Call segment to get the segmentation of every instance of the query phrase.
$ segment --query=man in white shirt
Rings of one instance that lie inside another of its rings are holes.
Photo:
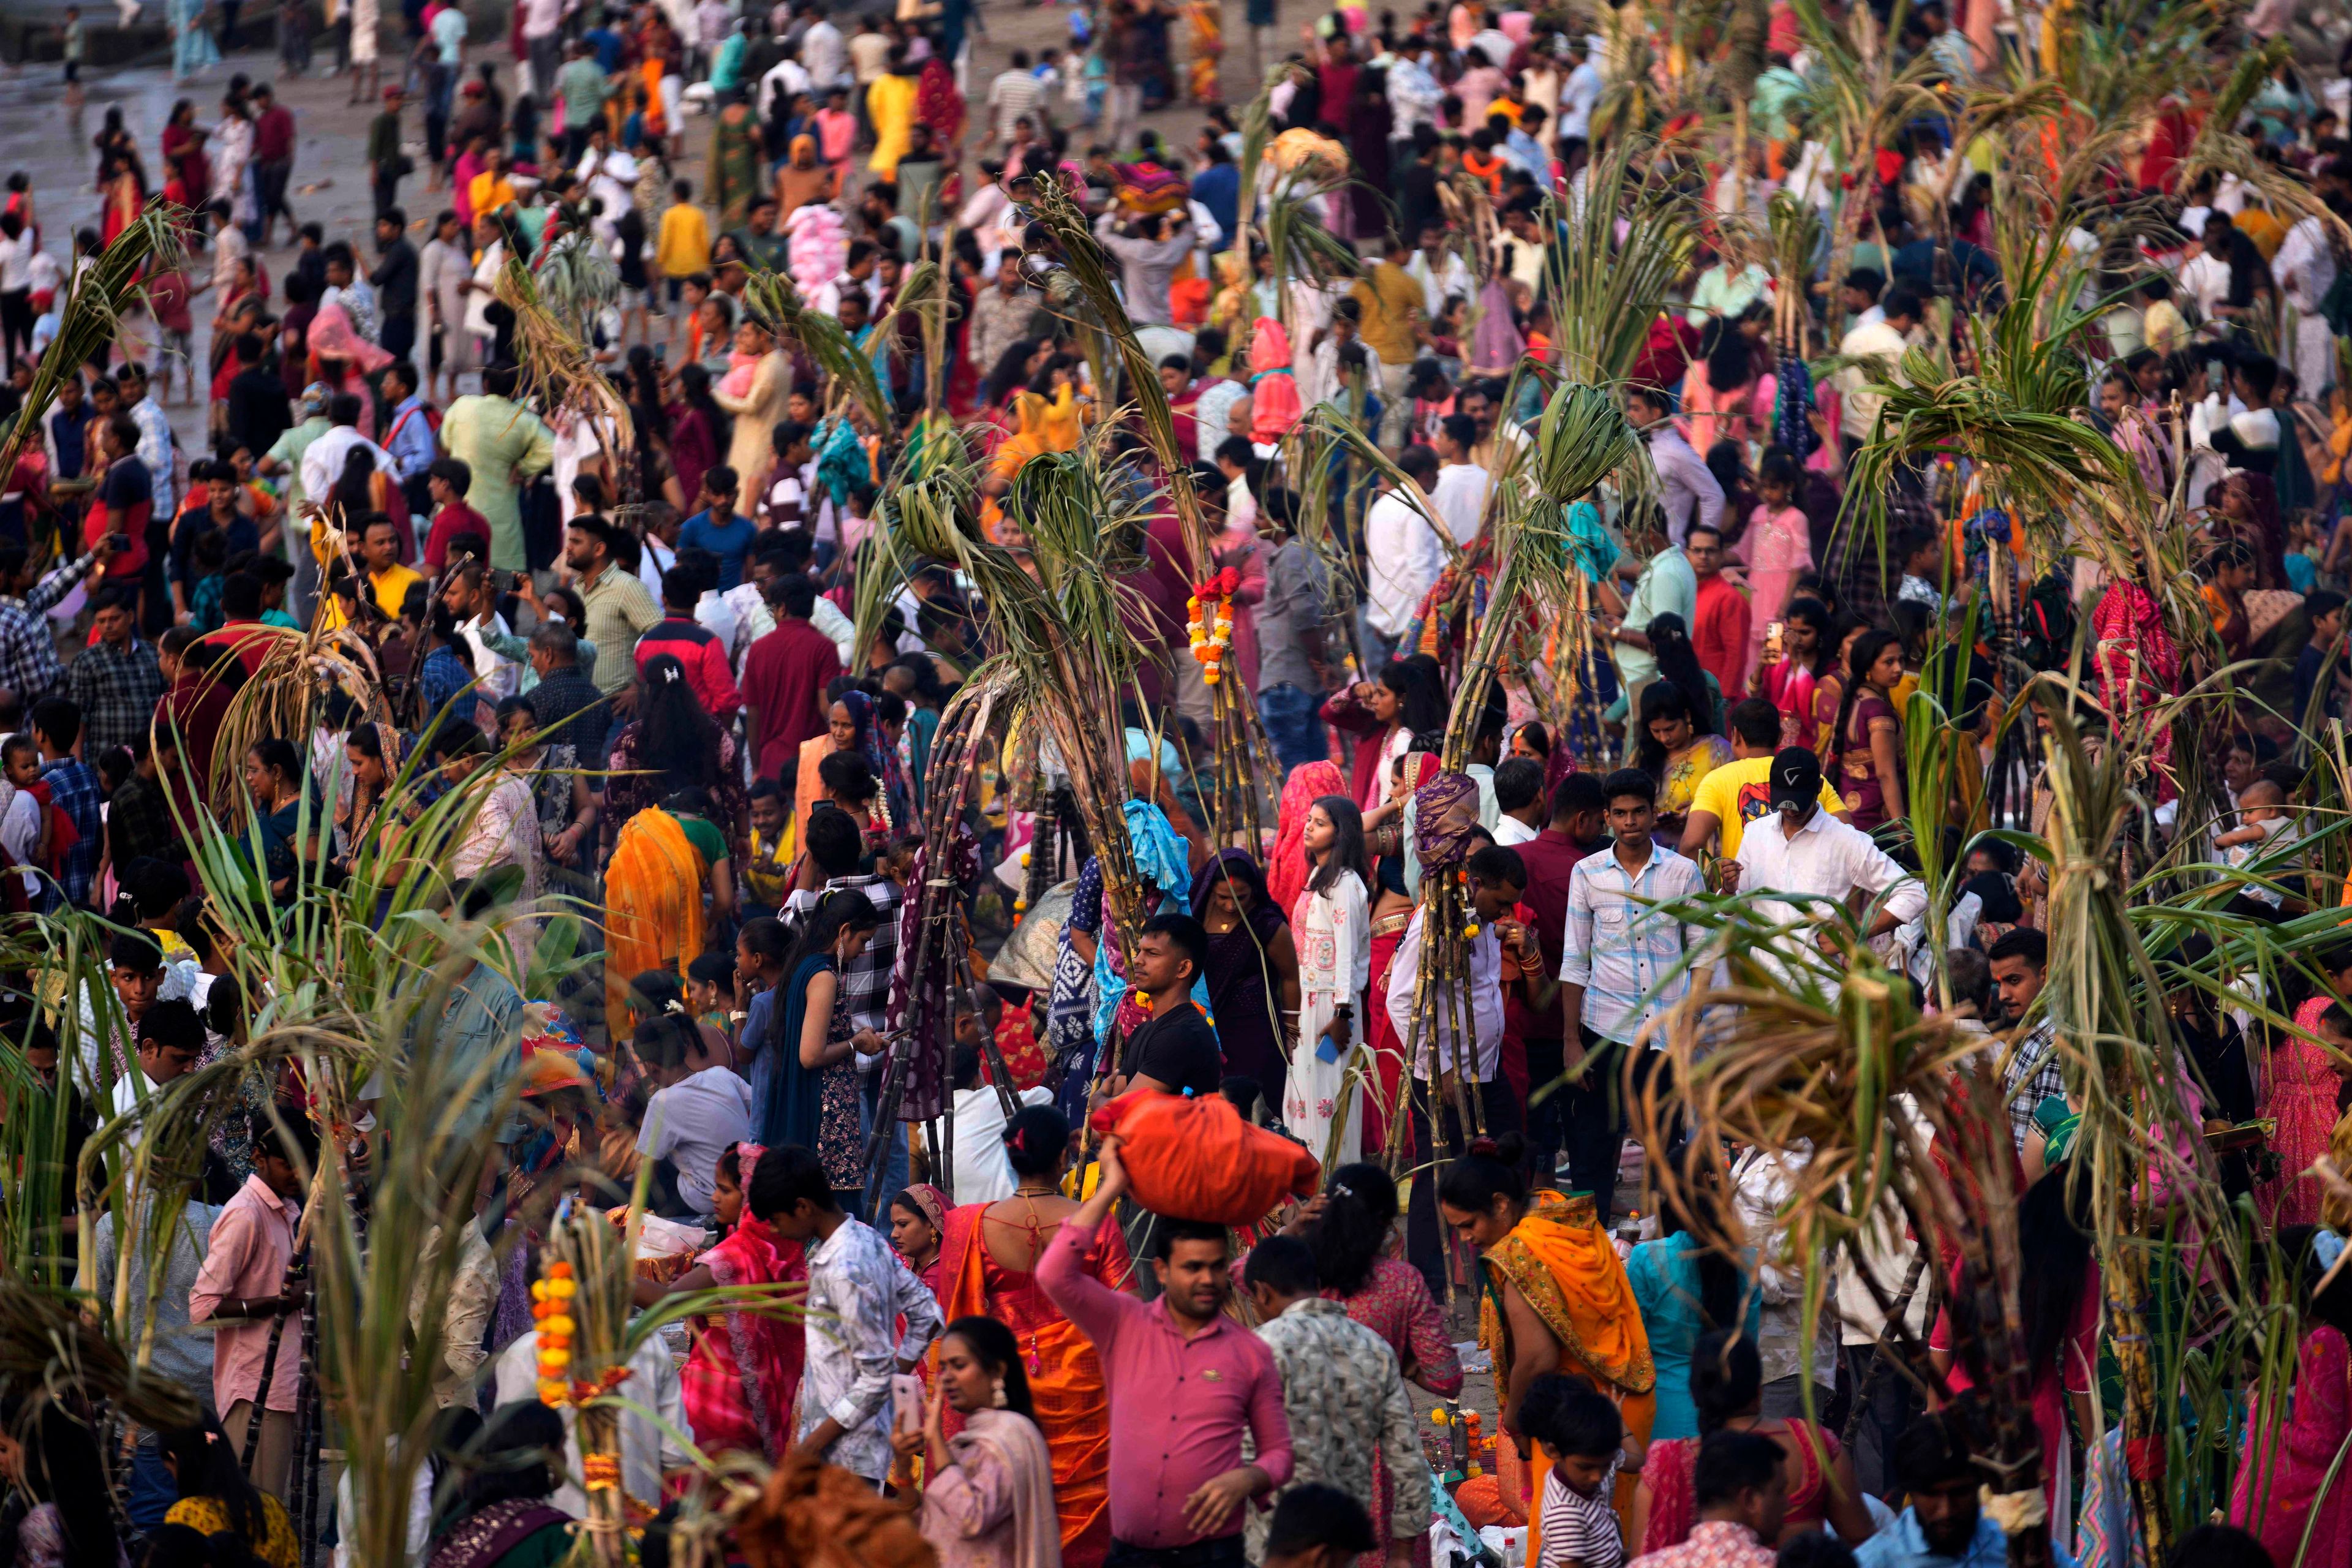
[[[1822,775],[1819,759],[1808,747],[1787,747],[1775,753],[1768,784],[1769,815],[1748,826],[1736,861],[1723,868],[1727,891],[1745,893],[1756,916],[1785,931],[1777,945],[1785,973],[1805,969],[1827,979],[1843,952],[1834,928],[1857,889],[1872,900],[1864,939],[1885,935],[1923,911],[1927,900],[1921,884],[1882,850],[1866,832],[1837,820],[1819,807]]]
[[[1497,843],[1508,848],[1537,839],[1546,823],[1548,805],[1543,786],[1543,763],[1531,756],[1509,755],[1493,769],[1493,786],[1497,815],[1493,830]]]
[[[710,1062],[701,1048],[699,1034],[691,1021],[679,1015],[669,1015],[670,1025],[654,1047],[658,1059],[650,1063],[658,1087],[647,1105],[636,1146],[638,1155],[654,1162],[655,1211],[671,1219],[706,1218],[713,1213],[716,1164],[728,1147],[751,1138],[752,1095],[749,1084],[730,1067]]]
[[[680,1436],[691,1429],[684,1405],[678,1363],[665,1333],[646,1333],[626,1363],[630,1373],[622,1387],[625,1404],[619,1415],[620,1484],[627,1497],[653,1510],[663,1507],[662,1475],[690,1463]],[[500,1405],[538,1399],[537,1340],[535,1333],[520,1333],[495,1360],[496,1397]],[[565,1454],[558,1474],[565,1478],[546,1500],[549,1506],[581,1519],[587,1517],[587,1497],[580,1481],[582,1460],[576,1429],[577,1409],[568,1404],[560,1412],[566,1432]]]
[[[1604,86],[1602,75],[1590,58],[1590,47],[1582,38],[1571,38],[1568,47],[1568,58],[1574,63],[1560,94],[1559,134],[1561,140],[1590,140],[1591,116]]]
[[[1570,1190],[1594,1192],[1600,1222],[1610,1222],[1614,1175],[1629,1115],[1621,1084],[1629,1081],[1637,1094],[1664,1065],[1663,1038],[1643,1033],[1690,991],[1689,974],[1674,973],[1698,934],[1658,908],[1706,891],[1697,863],[1654,842],[1656,784],[1648,773],[1628,767],[1611,773],[1601,784],[1612,845],[1576,863],[1570,875],[1559,976],[1562,1020],[1572,1028],[1564,1042],[1564,1065],[1583,1076],[1568,1089],[1567,1120]],[[1627,1056],[1636,1058],[1628,1079]]]
[[[845,76],[845,48],[841,33],[821,9],[801,39],[800,49],[801,59],[812,80],[820,89],[841,84]]]
[[[510,628],[496,609],[496,597],[487,580],[485,566],[479,561],[468,561],[456,566],[445,580],[441,596],[457,620],[459,631],[468,644],[478,685],[474,689],[480,700],[494,704],[520,692],[522,673],[521,663],[494,652],[489,642],[511,637]]]
[[[1517,850],[1491,845],[1470,856],[1465,864],[1477,933],[1468,943],[1467,996],[1433,995],[1433,1030],[1415,1017],[1423,936],[1423,911],[1417,908],[1395,952],[1386,1005],[1390,1021],[1408,1053],[1413,1076],[1423,1089],[1412,1097],[1412,1121],[1418,1163],[1434,1158],[1427,1104],[1443,1104],[1446,1146],[1457,1155],[1465,1146],[1470,1131],[1458,1125],[1446,1081],[1460,1074],[1475,1078],[1462,1086],[1465,1097],[1476,1096],[1488,1136],[1520,1129],[1525,1110],[1499,1073],[1505,1012],[1502,981],[1507,941],[1514,971],[1524,975],[1531,960],[1539,977],[1542,964],[1533,935],[1509,918],[1528,881],[1524,863]],[[1408,1220],[1408,1259],[1442,1289],[1444,1279],[1433,1183],[1415,1183]],[[1437,808],[1440,817],[1475,812],[1476,786],[1465,774],[1446,774],[1425,788],[1451,785],[1455,800]],[[1464,1042],[1455,1019],[1467,1016],[1473,1037]]]
[[[1922,307],[1918,295],[1907,287],[1889,289],[1881,300],[1882,320],[1852,327],[1840,342],[1839,353],[1847,359],[1874,362],[1868,364],[1852,364],[1839,372],[1834,381],[1843,399],[1841,428],[1850,453],[1870,438],[1885,395],[1866,390],[1871,384],[1899,380],[1899,363],[1909,343],[1909,333],[1919,322]]]
[[[1470,460],[1470,450],[1476,439],[1476,423],[1469,415],[1456,413],[1442,419],[1434,445],[1440,466],[1431,502],[1457,545],[1467,548],[1480,531],[1490,479],[1487,470]]]
[[[322,503],[341,476],[350,453],[355,447],[368,450],[377,469],[388,473],[396,472],[396,464],[387,452],[361,434],[356,426],[364,408],[356,395],[340,394],[330,399],[328,414],[331,427],[305,448],[299,465],[303,494],[315,503]]]
[[[1031,58],[1025,50],[1014,49],[1010,58],[1010,66],[991,82],[985,101],[992,118],[995,140],[1001,145],[1011,142],[1016,121],[1024,115],[1031,117],[1033,125],[1037,122],[1037,108],[1046,89],[1033,69]]]
[[[954,1084],[951,1147],[956,1197],[961,1203],[991,1203],[1012,1195],[1018,1184],[1004,1142],[1008,1121],[997,1086],[981,1081],[982,1051],[977,1045],[957,1045],[950,1066]],[[1019,1107],[1052,1103],[1053,1092],[1042,1085],[1018,1093],[1013,1099]]]
[[[2336,345],[2333,327],[2320,312],[2320,306],[2336,281],[2336,267],[2321,220],[2315,216],[2304,217],[2290,228],[2272,263],[2274,279],[2297,316],[2292,355],[2298,397],[2324,403],[2325,390],[2335,383]]]
[[[204,1022],[193,1005],[184,1000],[156,1000],[136,1023],[137,1072],[124,1073],[115,1081],[112,1113],[117,1117],[131,1116],[145,1102],[161,1094],[170,1084],[190,1072],[207,1044]],[[135,1124],[125,1130],[122,1141],[126,1148],[136,1147],[139,1134]]]
[[[1467,268],[1462,258],[1447,247],[1443,225],[1433,223],[1425,226],[1420,237],[1421,247],[1405,268],[1423,289],[1425,314],[1433,322],[1442,318],[1445,299],[1454,296],[1471,298],[1474,291]]]
[[[1439,477],[1439,458],[1428,447],[1408,447],[1398,460],[1412,486],[1392,488],[1376,498],[1367,511],[1364,526],[1367,565],[1367,595],[1360,614],[1360,632],[1367,672],[1375,672],[1391,661],[1398,639],[1444,564],[1444,554],[1437,536],[1430,494]]]

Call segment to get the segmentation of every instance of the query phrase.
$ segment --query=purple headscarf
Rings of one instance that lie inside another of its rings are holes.
[[[1479,795],[1475,781],[1465,773],[1441,773],[1415,791],[1415,853],[1424,873],[1457,866],[1468,858],[1474,832],[1478,826]]]

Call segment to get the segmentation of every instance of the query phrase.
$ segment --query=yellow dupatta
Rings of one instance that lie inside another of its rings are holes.
[[[703,944],[702,862],[675,816],[651,807],[635,814],[622,826],[605,878],[607,1017],[622,1019],[632,977],[651,968],[680,973],[683,960],[701,952]]]
[[[1500,1310],[1500,1285],[1512,1284],[1559,1343],[1562,1370],[1580,1373],[1616,1401],[1634,1441],[1646,1447],[1654,1412],[1654,1371],[1643,1319],[1621,1258],[1600,1223],[1591,1195],[1537,1191],[1517,1226],[1481,1257],[1487,1274],[1480,1305],[1480,1344],[1492,1353],[1500,1375],[1513,1359],[1507,1320]],[[1538,1448],[1531,1471],[1529,1558],[1532,1562],[1540,1542],[1537,1506],[1549,1468]],[[1630,1504],[1636,1476],[1620,1474],[1615,1502],[1622,1518]]]

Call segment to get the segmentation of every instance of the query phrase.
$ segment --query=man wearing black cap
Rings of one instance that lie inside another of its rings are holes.
[[[1758,895],[1757,910],[1765,919],[1781,925],[1821,924],[1859,888],[1873,899],[1864,935],[1875,938],[1918,916],[1926,906],[1925,891],[1917,880],[1879,848],[1869,834],[1838,820],[1819,807],[1823,775],[1816,754],[1808,748],[1791,746],[1774,753],[1768,783],[1769,812],[1743,833],[1737,861],[1726,869],[1727,889]],[[1813,939],[1823,952],[1835,954],[1835,941],[1824,928]]]

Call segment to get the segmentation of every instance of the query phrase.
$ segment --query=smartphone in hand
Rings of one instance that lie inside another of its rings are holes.
[[[892,1376],[893,1424],[895,1431],[906,1433],[920,1433],[924,1428],[926,1418],[926,1397],[921,1381],[914,1375],[900,1373]]]

